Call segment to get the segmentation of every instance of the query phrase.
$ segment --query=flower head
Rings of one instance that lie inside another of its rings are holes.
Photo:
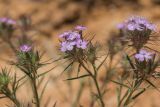
[[[76,32],[72,32],[68,35],[67,40],[71,40],[80,39],[80,34]]]
[[[140,31],[148,30],[151,31],[156,31],[156,26],[148,21],[148,20],[142,17],[136,16],[134,16],[130,18],[123,23],[125,24],[127,28],[125,29],[133,31],[135,30]]]
[[[32,47],[26,44],[25,44],[21,46],[20,47],[20,51],[25,52],[29,52],[32,48]]]
[[[61,43],[61,51],[64,52],[73,50],[73,49],[76,44],[75,42],[69,42],[65,41]]]
[[[87,47],[87,42],[83,40],[78,40],[76,44],[77,48],[86,49]]]
[[[60,38],[65,38],[73,31],[67,31],[59,35]]]
[[[8,18],[0,18],[0,23],[3,23],[9,25],[15,25],[16,23],[17,22],[13,20]]]
[[[141,62],[151,60],[153,58],[153,54],[144,50],[140,50],[140,52],[136,54],[135,53],[135,58],[139,61]]]
[[[62,52],[71,51],[75,48],[84,49],[88,48],[87,47],[87,42],[82,38],[80,33],[76,31],[69,31],[65,32],[59,36],[59,37],[63,39],[61,43],[61,45],[60,49]]]
[[[135,16],[131,17],[122,23],[118,25],[118,28],[123,32],[121,32],[123,35],[125,39],[126,37],[127,41],[129,41],[133,44],[130,46],[133,46],[138,52],[147,42],[147,40],[148,42],[152,33],[153,35],[153,32],[156,32],[156,26],[150,22],[145,18],[138,16]]]
[[[68,32],[64,32],[64,33],[58,36],[61,38],[65,38],[67,40],[72,40],[79,39],[80,38],[80,34],[78,32],[72,31],[66,31]]]

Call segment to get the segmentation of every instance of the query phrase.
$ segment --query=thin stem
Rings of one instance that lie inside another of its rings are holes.
[[[93,79],[97,90],[98,94],[101,104],[102,107],[105,107],[105,105],[102,98],[102,94],[101,94],[100,90],[97,79],[97,72],[98,72],[96,67],[95,64],[92,64],[92,65],[94,69],[94,74]]]
[[[16,106],[16,107],[20,107],[20,104],[15,95],[14,98],[12,100]]]
[[[89,73],[92,78],[93,75],[89,69],[85,66],[83,62],[80,62],[80,63],[84,69],[88,72],[88,75]]]
[[[109,77],[108,79],[108,75],[109,73],[112,69],[112,63],[113,59],[114,58],[110,57],[110,61],[109,66],[105,75],[105,78],[104,83],[103,83],[101,88],[104,89],[105,86],[107,85]]]
[[[36,107],[40,107],[39,97],[38,94],[37,90],[36,81],[34,78],[31,78],[31,83],[33,91],[33,92],[35,99],[36,103]]]
[[[120,107],[121,103],[121,100],[120,100],[122,92],[122,86],[120,84],[120,86],[117,90],[117,94],[118,94],[117,98],[118,102],[118,107]]]
[[[17,106],[15,107],[20,107],[20,103],[19,102],[15,96],[6,96]]]
[[[101,107],[105,107],[105,105],[103,101],[102,95],[100,91],[100,90],[97,79],[97,69],[94,64],[92,65],[94,68],[94,74],[92,74],[90,70],[83,64],[84,63],[79,60],[79,62],[85,70],[89,73],[95,84],[96,90],[97,88],[98,95],[99,101],[100,99]]]
[[[128,89],[129,95],[127,96],[127,94],[126,95],[124,95],[124,97],[122,98],[120,103],[121,104],[125,98],[125,96],[127,97],[123,105],[124,107],[128,106],[132,102],[133,99],[133,95],[135,91],[137,91],[140,85],[142,84],[142,81],[140,80],[136,82],[135,80],[133,86],[130,89]],[[127,93],[127,92],[126,92]],[[120,106],[120,105],[119,106]]]
[[[100,90],[96,77],[93,78],[98,94],[99,98],[99,99],[101,103],[101,107],[105,107],[105,105],[102,98],[102,94],[101,94]]]
[[[3,92],[5,96],[9,98],[16,106],[16,107],[20,107],[20,104],[16,97],[15,93],[11,93],[11,91],[7,88],[6,87],[6,91]]]
[[[131,91],[128,96],[125,102],[124,103],[124,107],[128,105],[128,103],[129,105],[131,101],[130,101],[135,90],[131,90]]]

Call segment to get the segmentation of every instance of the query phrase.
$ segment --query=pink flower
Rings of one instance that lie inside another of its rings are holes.
[[[73,49],[76,44],[75,42],[69,42],[65,41],[61,43],[61,51],[64,52],[73,50]]]
[[[78,40],[76,43],[77,48],[86,49],[87,47],[87,42],[83,40]]]
[[[137,54],[135,54],[135,58],[139,61],[141,62],[151,60],[153,56],[153,54],[144,50],[139,50],[141,51]]]
[[[17,22],[13,20],[8,18],[0,18],[0,22],[3,23],[10,25],[15,25],[16,23]]]
[[[26,44],[25,44],[21,46],[20,45],[20,50],[23,52],[29,52],[32,48],[32,47]]]

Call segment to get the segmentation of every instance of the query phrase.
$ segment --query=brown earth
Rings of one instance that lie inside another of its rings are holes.
[[[107,0],[110,2],[104,2],[100,0],[95,0],[95,3],[89,2],[84,2],[85,0],[79,1],[81,0],[0,0],[0,16],[2,17],[6,16],[14,19],[18,19],[22,15],[26,15],[30,17],[32,21],[32,25],[36,27],[36,31],[32,31],[30,34],[35,36],[39,47],[40,45],[46,52],[46,57],[43,59],[47,59],[52,57],[57,58],[57,49],[55,48],[58,44],[58,39],[57,35],[66,30],[72,29],[75,25],[80,24],[87,26],[88,30],[87,29],[86,34],[90,36],[95,35],[95,40],[103,44],[109,36],[110,32],[116,29],[116,24],[120,22],[128,17],[132,15],[141,15],[146,17],[151,20],[158,25],[160,24],[160,5],[155,4],[150,0],[137,0],[139,3],[132,2],[123,2],[126,0]],[[57,107],[70,107],[74,100],[78,90],[79,85],[79,81],[72,82],[72,89],[68,86],[66,81],[62,81],[66,78],[67,73],[60,76],[61,71],[63,71],[64,66],[60,66],[48,74],[50,80],[48,86],[46,90],[46,94],[44,95],[43,104],[48,100],[52,100],[48,103],[48,107],[52,107],[52,105],[57,101]],[[160,107],[159,96],[160,98],[160,93],[156,91],[151,89],[141,96],[135,101],[134,107]],[[117,86],[110,83],[107,87],[108,91],[105,96],[106,107],[116,107],[116,100],[115,87]],[[27,84],[19,90],[18,97],[20,100],[26,102],[31,101],[32,94]],[[88,86],[89,84],[85,82],[85,88],[81,97],[79,104],[83,107],[89,107],[90,99],[90,95]],[[0,50],[1,58],[8,59],[8,55],[7,57],[5,53],[9,51],[6,45],[2,44]],[[10,102],[8,100],[0,100],[0,107],[6,107],[4,106]],[[50,68],[54,66],[54,64],[42,69],[41,72]],[[1,61],[0,66],[4,66],[7,64],[3,61]],[[48,80],[45,78],[44,82]],[[103,75],[103,72],[100,74]],[[87,1],[93,1],[89,0]]]

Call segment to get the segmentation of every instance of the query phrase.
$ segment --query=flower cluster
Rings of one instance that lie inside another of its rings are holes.
[[[30,48],[32,47],[26,44],[20,46],[20,51],[25,52],[27,52],[31,51],[32,48]]]
[[[8,41],[8,39],[11,39],[13,31],[15,30],[16,21],[13,20],[8,18],[0,18],[0,36],[3,40]]]
[[[23,45],[21,45],[18,52],[17,53],[17,61],[12,63],[14,64],[12,65],[15,65],[19,68],[25,73],[30,76],[34,76],[32,75],[30,75],[36,73],[37,69],[39,69],[41,66],[40,59],[41,61],[41,56],[38,51],[34,51],[32,47],[26,44]]]
[[[132,43],[131,47],[132,45],[137,51],[138,52],[147,42],[151,36],[152,33],[153,35],[153,32],[156,32],[156,26],[148,21],[148,20],[142,17],[137,16],[133,16],[135,17],[132,17],[120,24],[119,23],[117,27],[122,31],[122,33],[126,39],[130,39],[128,40],[132,42]]]
[[[8,25],[15,25],[16,23],[17,22],[13,20],[8,18],[0,18],[0,23]]]
[[[135,53],[135,58],[139,61],[141,62],[151,60],[153,57],[153,53],[148,52],[144,50],[140,50],[140,52],[136,54]]]
[[[117,25],[119,26],[116,26],[120,29],[125,29],[129,31],[137,31],[135,30],[140,31],[145,31],[143,30],[148,31],[156,31],[156,26],[148,21],[148,20],[142,17],[137,16],[133,16],[135,17],[132,17],[127,20],[123,23]]]
[[[154,75],[155,77],[158,76],[154,74],[157,74],[156,70],[159,66],[160,62],[159,64],[159,59],[156,58],[156,54],[152,52],[147,52],[149,51],[143,50],[142,49],[138,52],[140,53],[135,54],[134,57],[135,61],[132,62],[131,60],[130,64],[132,65],[132,69],[133,68],[135,73],[133,74],[137,75],[136,78],[144,78],[142,79],[150,77]]]
[[[64,52],[71,51],[75,48],[82,49],[86,49],[87,47],[87,41],[83,39],[81,34],[79,32],[75,31],[68,31],[66,32],[65,32],[59,36],[62,40],[63,38],[63,41],[61,43],[61,51]],[[76,29],[82,30],[86,29],[85,28],[81,26],[77,26]]]

